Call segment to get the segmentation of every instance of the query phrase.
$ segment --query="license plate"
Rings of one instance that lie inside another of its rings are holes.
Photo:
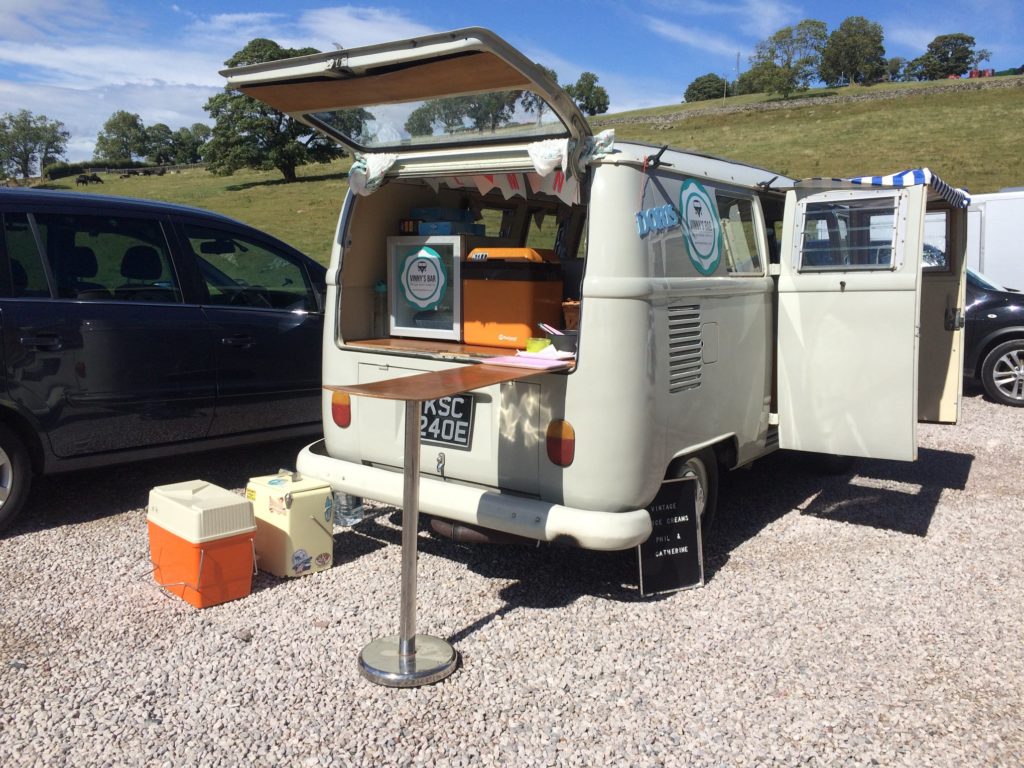
[[[472,438],[473,416],[473,394],[458,394],[421,403],[420,429],[421,443],[468,449]]]

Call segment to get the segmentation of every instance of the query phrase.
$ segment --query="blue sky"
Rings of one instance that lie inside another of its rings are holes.
[[[680,102],[687,84],[708,71],[735,78],[737,58],[742,72],[757,42],[782,27],[810,17],[825,21],[831,31],[849,15],[861,15],[884,26],[886,55],[914,59],[939,34],[962,32],[975,36],[978,47],[992,51],[991,67],[1002,69],[1024,65],[1024,4],[1018,0],[839,0],[826,3],[794,0],[594,0],[586,3],[517,1],[401,0],[384,3],[339,4],[253,0],[147,0],[133,3],[108,0],[0,0],[0,113],[24,109],[64,122],[72,135],[68,153],[69,160],[88,159],[103,122],[118,109],[140,114],[146,126],[163,121],[173,129],[209,119],[201,106],[223,87],[222,63],[254,37],[268,37],[287,47],[346,48],[469,26],[489,27],[535,60],[555,69],[561,82],[574,81],[583,70],[595,72],[611,97],[611,112]]]

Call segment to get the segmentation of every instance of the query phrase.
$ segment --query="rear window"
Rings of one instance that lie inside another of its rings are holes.
[[[375,150],[441,145],[537,140],[568,135],[568,131],[546,101],[540,95],[528,90],[502,90],[461,96],[371,105],[364,108],[324,111],[308,114],[307,118],[323,131],[336,136],[353,145]]]

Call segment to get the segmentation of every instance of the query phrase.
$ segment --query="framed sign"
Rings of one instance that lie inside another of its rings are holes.
[[[696,506],[697,483],[693,476],[665,482],[649,508],[652,524],[652,532],[649,538],[638,546],[639,574],[639,587],[642,597],[703,586],[704,580],[700,524]]]

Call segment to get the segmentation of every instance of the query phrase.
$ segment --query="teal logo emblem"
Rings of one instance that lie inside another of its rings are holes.
[[[710,275],[716,270],[721,260],[722,240],[722,228],[714,199],[699,181],[687,180],[681,189],[679,208],[683,218],[682,227],[687,250],[690,260],[699,273],[703,275]]]
[[[432,248],[424,246],[409,253],[404,260],[400,275],[400,283],[404,297],[411,304],[423,310],[435,309],[445,295],[448,280],[445,266],[439,254]]]

